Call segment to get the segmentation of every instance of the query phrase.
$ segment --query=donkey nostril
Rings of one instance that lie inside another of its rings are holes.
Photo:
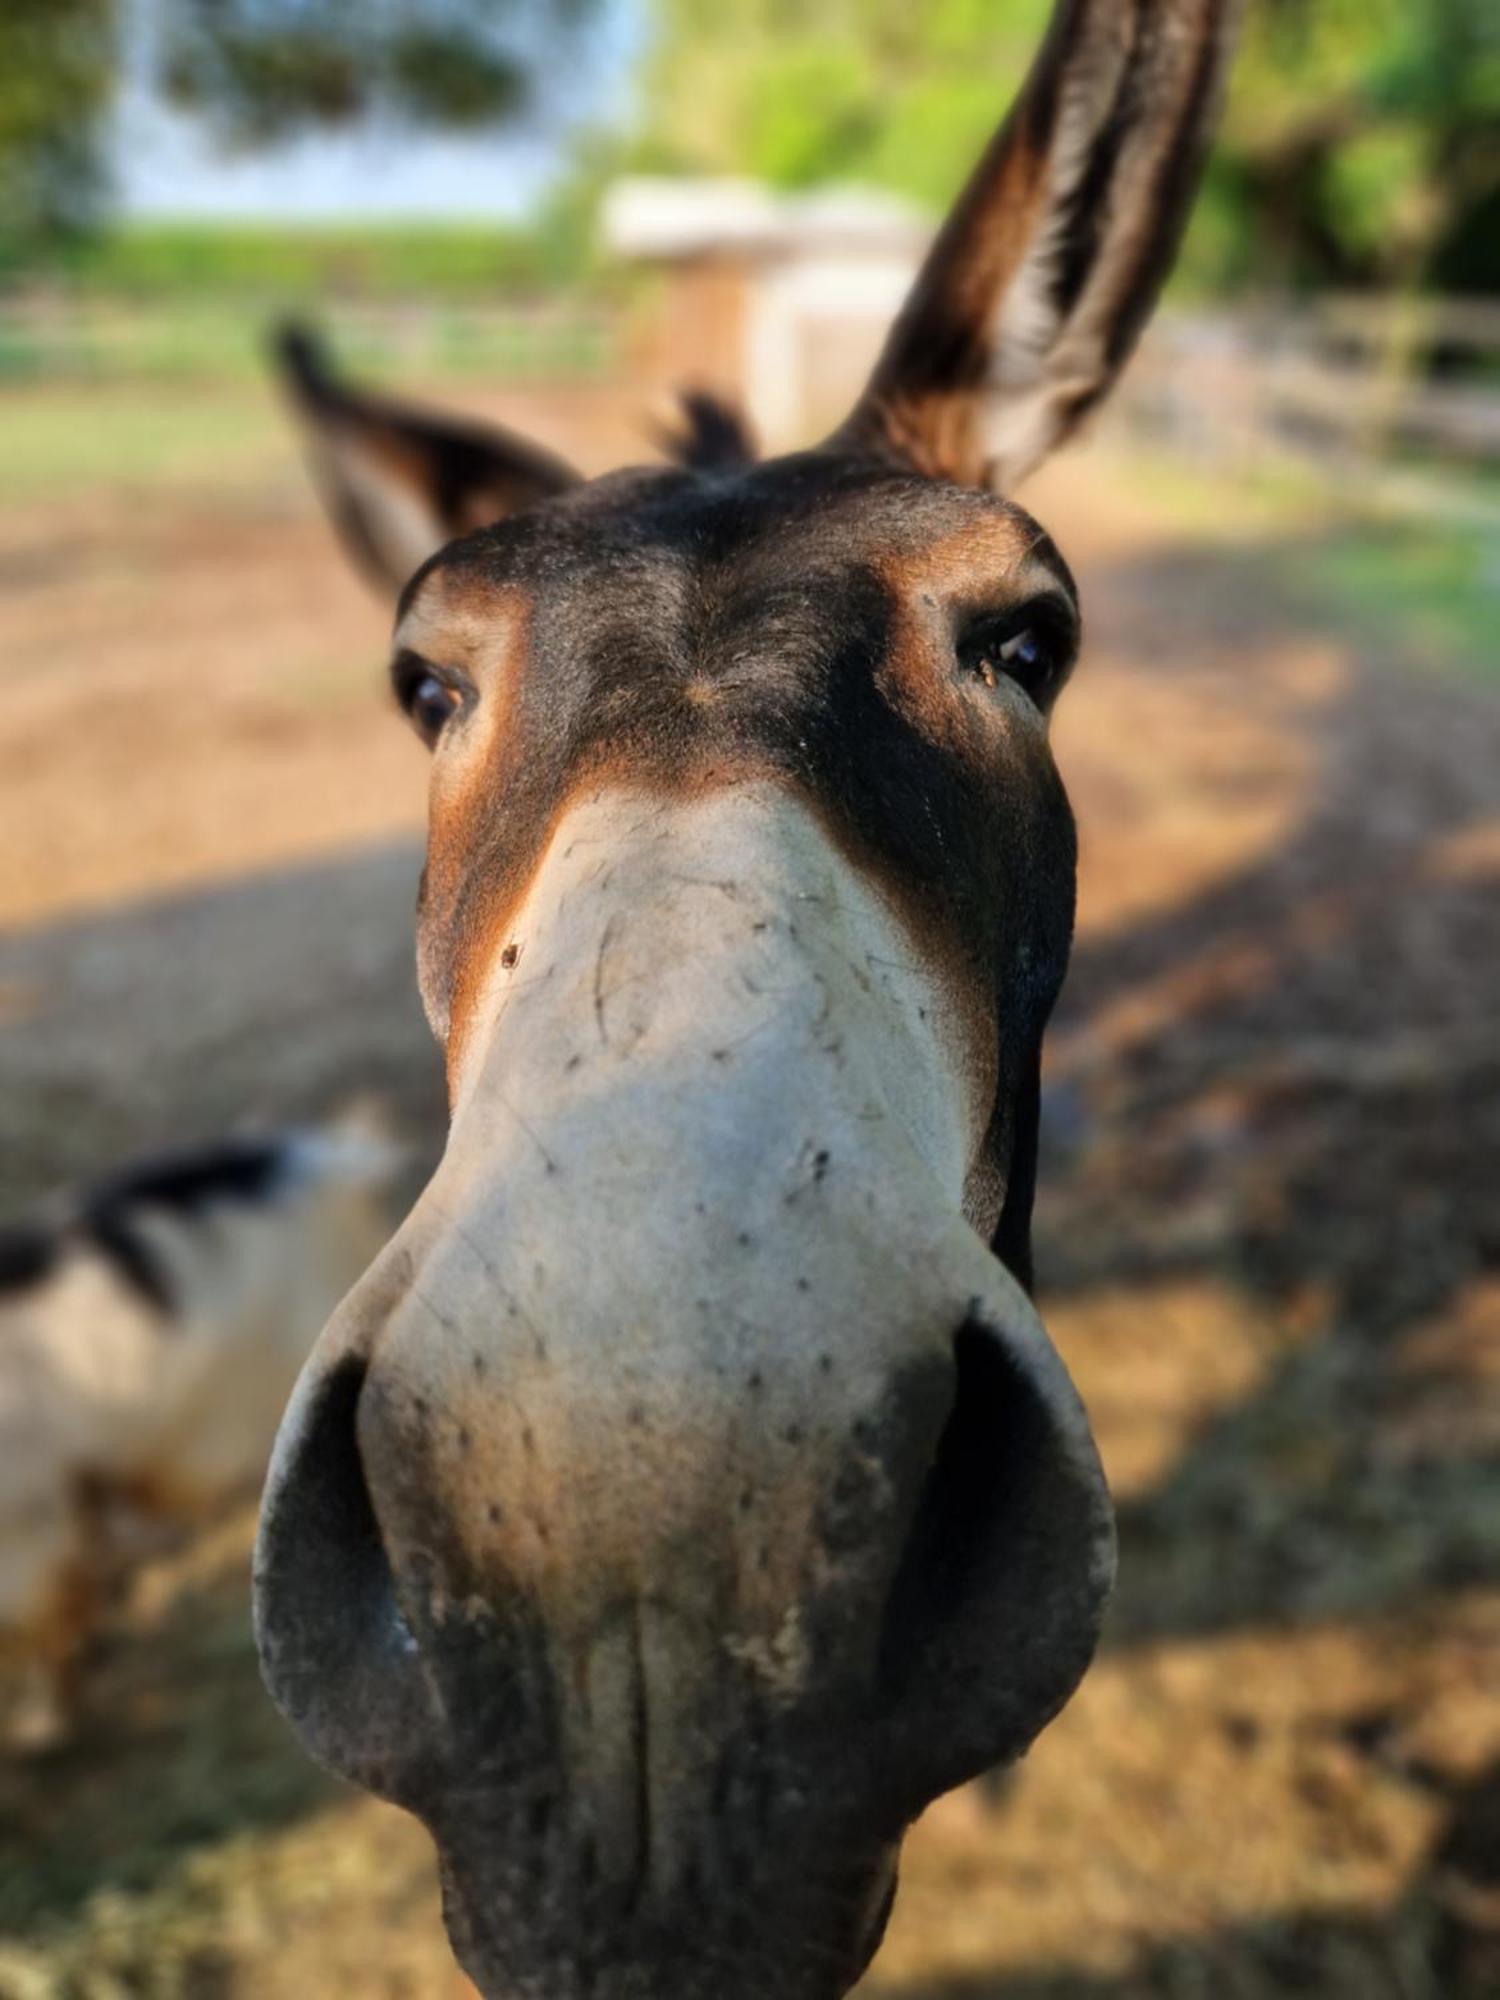
[[[883,1625],[878,1671],[894,1733],[897,1758],[924,1804],[939,1792],[1021,1753],[1071,1693],[1092,1654],[1113,1574],[1113,1523],[1107,1491],[1075,1398],[1051,1350],[1000,1335],[972,1316],[955,1336],[956,1395],[897,1570]]]
[[[1028,1486],[1035,1483],[1047,1440],[1047,1421],[1035,1391],[998,1346],[967,1322],[955,1337],[956,1385],[954,1399],[898,1571],[887,1619],[881,1667],[889,1689],[898,1696],[919,1667],[923,1649],[961,1610],[983,1560],[1003,1574],[1012,1558],[1024,1560],[1022,1545],[1027,1532]]]
[[[315,1757],[340,1775],[384,1796],[401,1799],[419,1746],[431,1739],[433,1722],[413,1638],[402,1616],[357,1444],[356,1416],[367,1373],[365,1361],[351,1355],[299,1389],[283,1425],[269,1479],[256,1548],[254,1584],[256,1634],[264,1679],[273,1697]]]

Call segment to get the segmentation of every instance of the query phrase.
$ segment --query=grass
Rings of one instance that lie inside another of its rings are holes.
[[[1158,517],[1192,538],[1229,541],[1260,556],[1269,588],[1285,595],[1307,621],[1373,640],[1423,666],[1453,667],[1491,680],[1500,679],[1500,532],[1482,518],[1494,497],[1482,480],[1472,481],[1473,519],[1385,510],[1322,480],[1311,470],[1273,462],[1245,477],[1230,477],[1160,453],[1131,447],[1125,457],[1134,489]]]
[[[160,222],[124,224],[76,247],[56,275],[69,288],[109,296],[176,303],[197,298],[274,291],[291,298],[324,295],[389,299],[419,296],[472,300],[558,289],[581,277],[587,248],[577,231],[508,228],[493,223],[296,226],[265,224]]]
[[[499,376],[511,381],[599,374],[612,365],[613,292],[593,268],[590,247],[576,229],[438,225],[308,227],[182,224],[129,225],[75,247],[62,263],[0,292],[0,380],[146,378],[219,380],[249,376],[261,367],[265,328],[287,314],[328,318],[349,329],[354,357],[371,367],[399,361],[409,373]]]
[[[12,507],[69,498],[101,489],[167,489],[188,481],[210,480],[215,486],[240,486],[286,452],[286,427],[267,384],[258,388],[248,382],[207,388],[166,384],[46,384],[0,391],[0,426],[6,441],[0,460],[0,505]]]
[[[1302,551],[1288,551],[1288,568],[1304,592],[1320,600],[1356,630],[1396,631],[1408,653],[1439,662],[1456,661],[1500,681],[1500,536],[1450,523],[1372,521],[1341,528]]]
[[[0,302],[0,382],[141,381],[221,383],[247,379],[264,371],[266,333],[279,320],[293,313],[336,325],[344,354],[368,369],[472,379],[481,376],[524,381],[599,377],[612,363],[614,314],[585,299],[563,299],[541,304],[425,299],[419,307],[333,297],[303,298],[292,289],[268,287],[263,293],[141,300],[88,293],[47,298],[7,313]]]

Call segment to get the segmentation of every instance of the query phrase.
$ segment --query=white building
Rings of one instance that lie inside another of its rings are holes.
[[[778,449],[814,438],[847,411],[868,373],[931,236],[921,211],[890,195],[854,188],[787,197],[751,181],[629,178],[618,181],[605,197],[602,220],[606,245],[614,255],[657,271],[661,285],[651,301],[638,365],[660,387],[709,387],[744,405],[767,446]]]

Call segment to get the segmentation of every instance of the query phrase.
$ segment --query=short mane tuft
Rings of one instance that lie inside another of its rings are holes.
[[[682,427],[666,426],[660,433],[661,442],[671,458],[686,469],[706,471],[727,470],[753,463],[759,454],[745,414],[728,401],[707,390],[691,389],[678,392]]]

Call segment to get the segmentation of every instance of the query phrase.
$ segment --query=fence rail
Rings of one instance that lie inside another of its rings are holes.
[[[1500,522],[1500,497],[1493,492],[1493,475],[1500,473],[1500,303],[1330,297],[1307,306],[1222,313],[1164,313],[1131,375],[1124,413],[1130,426],[1198,459],[1232,466],[1260,463],[1278,455],[1311,462],[1338,479],[1368,481],[1372,492],[1418,491],[1457,511]]]
[[[282,310],[274,300],[220,296],[153,303],[75,293],[0,294],[0,382],[39,379],[222,378],[250,373],[264,366],[264,338]],[[420,375],[488,376],[520,381],[600,377],[617,365],[617,342],[613,316],[592,300],[565,300],[495,304],[338,301],[326,313],[347,352],[362,365]]]
[[[1121,418],[1132,431],[1200,461],[1235,470],[1279,456],[1300,459],[1348,488],[1500,523],[1500,302],[1331,297],[1305,305],[1162,314],[1128,377]],[[0,296],[0,384],[34,380],[220,379],[261,373],[266,332],[277,316],[276,301],[218,293],[154,301],[40,289]],[[527,382],[606,379],[628,367],[627,313],[595,296],[491,303],[339,300],[327,309],[345,352],[359,365],[396,378],[465,377]],[[838,341],[825,359],[836,368],[849,359]]]

